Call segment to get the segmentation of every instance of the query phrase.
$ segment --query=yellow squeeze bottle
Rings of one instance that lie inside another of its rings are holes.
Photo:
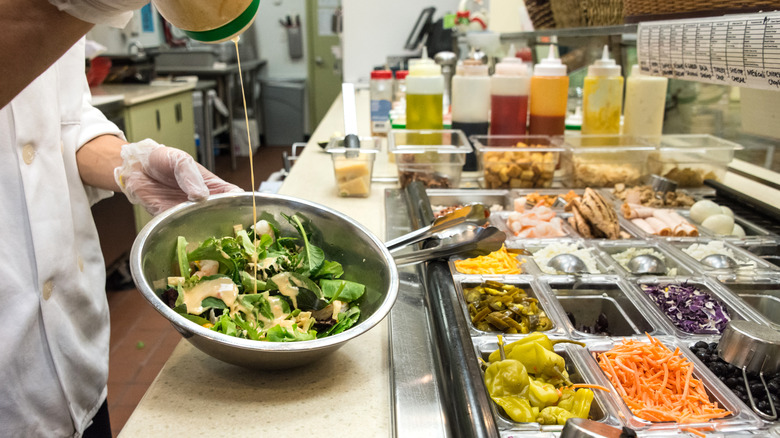
[[[409,60],[409,73],[406,79],[406,129],[443,129],[443,102],[444,78],[441,72],[441,67],[428,57],[424,46],[422,58]]]
[[[583,99],[583,111],[582,134],[620,134],[620,119],[622,107],[623,87],[623,79],[620,66],[616,64],[614,60],[609,58],[608,46],[604,45],[602,58],[588,67],[588,73],[584,80]]]

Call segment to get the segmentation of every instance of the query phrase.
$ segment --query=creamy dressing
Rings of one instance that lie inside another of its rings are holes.
[[[285,272],[283,273],[277,274],[270,278],[272,282],[276,284],[281,294],[291,299],[294,308],[297,308],[297,297],[299,289],[294,283],[292,278],[289,272]]]
[[[238,288],[230,278],[223,277],[200,282],[190,289],[185,289],[184,294],[183,301],[186,306],[188,313],[196,315],[201,314],[204,310],[201,304],[203,300],[208,297],[214,297],[223,301],[233,314],[238,306],[237,300],[238,294]]]

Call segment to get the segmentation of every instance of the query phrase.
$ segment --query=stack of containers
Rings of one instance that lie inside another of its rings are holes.
[[[452,128],[462,130],[468,138],[473,135],[484,135],[488,132],[491,97],[490,93],[491,81],[488,75],[488,67],[477,60],[467,59],[461,64],[457,66],[456,73],[452,81],[452,104],[451,108],[452,118]],[[466,154],[466,160],[463,170],[472,171],[477,169],[477,161],[474,152]]]

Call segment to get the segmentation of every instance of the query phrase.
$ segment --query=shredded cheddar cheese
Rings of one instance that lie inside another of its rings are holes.
[[[521,266],[522,262],[506,251],[506,247],[502,245],[501,249],[484,256],[462,260],[454,261],[455,266],[458,271],[465,274],[496,274],[501,275],[522,274]]]

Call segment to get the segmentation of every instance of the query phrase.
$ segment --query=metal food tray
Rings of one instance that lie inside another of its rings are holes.
[[[583,382],[610,386],[609,382],[591,353],[606,350],[625,337],[645,339],[645,332],[655,336],[671,349],[678,347],[695,365],[694,375],[703,381],[711,397],[734,412],[730,417],[695,426],[706,431],[737,433],[755,433],[769,427],[687,350],[698,340],[716,341],[717,335],[690,335],[678,330],[644,293],[639,286],[642,282],[690,281],[707,289],[738,318],[769,324],[762,305],[745,301],[751,294],[745,277],[735,277],[733,272],[714,272],[703,269],[700,263],[687,256],[674,244],[684,242],[646,236],[622,241],[599,240],[570,236],[566,238],[507,241],[507,247],[533,250],[554,242],[568,241],[589,249],[597,257],[600,272],[586,275],[549,275],[540,271],[530,256],[517,256],[525,261],[523,275],[468,275],[460,273],[454,267],[456,257],[446,262],[431,262],[423,266],[403,269],[398,302],[390,314],[391,362],[391,390],[393,397],[393,426],[395,436],[556,437],[562,426],[541,426],[535,423],[513,423],[490,399],[484,386],[479,358],[495,350],[496,334],[475,329],[471,322],[463,292],[464,287],[491,280],[518,285],[535,297],[553,323],[553,328],[545,333],[550,337],[577,339],[587,346],[562,345],[561,349]],[[680,436],[685,425],[646,422],[633,416],[623,401],[614,391],[608,394],[596,392],[591,414],[598,421],[617,426],[630,426],[642,436]],[[414,194],[388,188],[386,195],[387,238],[392,238],[431,220],[432,212]],[[629,247],[650,247],[664,254],[679,269],[675,276],[634,276],[624,269],[610,255]],[[429,205],[457,205],[479,202],[511,208],[514,197],[533,190],[427,190]],[[570,319],[568,314],[587,324],[600,312],[615,320],[612,337],[582,332]],[[780,279],[780,275],[762,283],[772,285],[767,299],[770,304],[780,304]],[[522,338],[523,334],[504,335],[507,343]],[[768,269],[755,275],[774,275]],[[566,193],[569,189],[545,189]],[[743,253],[750,254],[747,250],[731,245]]]

